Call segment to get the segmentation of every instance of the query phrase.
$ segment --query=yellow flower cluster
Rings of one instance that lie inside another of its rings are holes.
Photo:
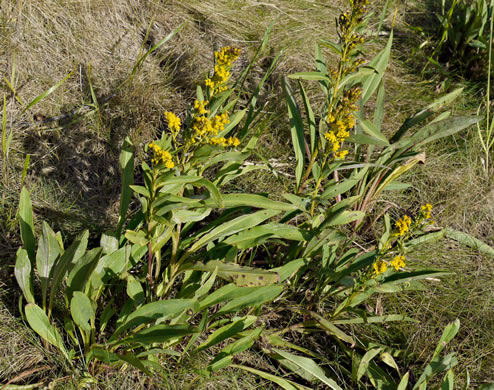
[[[376,276],[385,272],[386,272],[387,268],[387,264],[385,261],[381,260],[378,260],[373,263],[374,275]]]
[[[200,101],[196,99],[194,103],[194,108],[196,112],[200,115],[205,115],[210,113],[210,110],[206,109],[206,107],[209,103],[209,101],[203,101],[205,100]]]
[[[227,47],[223,47],[220,51],[216,51],[214,54],[218,65],[226,67],[230,67],[232,63],[233,62],[237,60],[241,53],[240,49],[228,46]]]
[[[181,127],[181,123],[180,118],[173,113],[174,112],[167,112],[169,111],[165,112],[165,117],[168,123],[168,126],[171,132],[175,134],[179,132]]]
[[[175,165],[172,159],[172,157],[170,153],[164,150],[153,141],[149,144],[149,148],[152,150],[154,155],[152,161],[153,165],[157,165],[161,163],[164,163],[165,167],[170,169],[174,168]]]
[[[209,143],[215,145],[220,145],[224,147],[232,146],[235,147],[239,145],[240,143],[239,139],[236,137],[231,137],[227,138],[222,137],[218,138],[210,138]]]
[[[425,205],[421,206],[421,213],[422,213],[424,218],[426,219],[430,219],[431,217],[431,215],[432,205],[428,203]]]
[[[412,221],[410,217],[406,215],[403,216],[403,217],[398,220],[395,224],[397,231],[394,236],[404,236],[409,230]]]
[[[214,68],[215,71],[213,76],[205,80],[205,85],[211,89],[211,96],[217,93],[225,91],[227,88],[224,84],[229,80],[230,76],[229,70],[233,62],[237,60],[240,54],[240,49],[228,46],[223,48],[219,51],[215,51],[214,53],[216,61],[216,64]]]
[[[398,255],[394,257],[390,263],[391,266],[394,267],[396,271],[399,271],[399,269],[405,267],[405,257],[402,255]]]
[[[348,150],[340,150],[342,144],[350,135],[349,131],[355,126],[356,122],[353,112],[357,110],[356,102],[359,98],[361,93],[361,88],[352,88],[352,89],[345,91],[343,97],[338,104],[335,109],[328,114],[327,119],[329,130],[323,135],[330,143],[330,151],[333,152],[336,159],[343,159],[348,154]]]
[[[218,133],[224,130],[225,125],[230,124],[230,119],[227,112],[215,116],[211,119],[205,116],[195,116],[192,128],[195,132],[194,138],[197,137],[207,137],[213,135],[218,135]]]
[[[388,269],[388,265],[387,261],[381,259],[377,259],[373,264],[373,273],[374,277],[379,275],[383,273]],[[401,268],[405,267],[405,257],[402,255],[396,255],[389,263],[389,265],[395,269],[397,272]]]

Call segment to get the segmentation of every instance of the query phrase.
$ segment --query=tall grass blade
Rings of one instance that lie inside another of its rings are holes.
[[[300,186],[305,162],[305,149],[304,128],[300,110],[298,107],[294,94],[286,79],[283,79],[283,86],[288,109],[292,139],[293,146],[296,158],[296,167],[295,172],[297,193]]]
[[[74,71],[72,71],[60,81],[56,84],[44,92],[39,95],[28,104],[22,111],[22,113],[26,112],[29,109],[35,105],[48,96],[56,90],[69,78],[73,75]]]

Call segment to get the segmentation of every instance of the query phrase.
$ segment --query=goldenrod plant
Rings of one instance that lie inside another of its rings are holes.
[[[214,52],[215,64],[184,113],[163,111],[166,127],[158,138],[145,144],[146,158],[139,164],[140,180],[134,177],[134,146],[128,137],[121,151],[122,186],[119,221],[114,232],[101,235],[100,244],[91,249],[86,230],[65,249],[61,235],[44,222],[41,234],[36,241],[31,200],[26,187],[21,190],[18,217],[23,245],[18,251],[15,272],[23,296],[20,308],[29,325],[45,342],[57,348],[74,371],[83,372],[80,386],[91,385],[106,367],[130,365],[152,376],[162,373],[164,359],[177,365],[207,349],[213,355],[201,373],[208,376],[228,366],[258,375],[286,389],[309,389],[321,385],[334,389],[367,387],[404,389],[410,376],[399,364],[403,349],[379,343],[353,332],[352,325],[368,326],[396,321],[415,321],[409,316],[371,312],[369,304],[374,294],[392,294],[421,287],[421,281],[445,274],[439,270],[412,270],[408,263],[409,253],[418,245],[441,237],[441,231],[431,231],[433,205],[425,204],[414,213],[402,215],[392,223],[389,214],[383,214],[383,228],[372,243],[359,243],[358,234],[368,221],[376,199],[386,190],[405,187],[396,180],[423,158],[416,147],[464,129],[478,118],[450,118],[444,112],[408,138],[405,133],[460,93],[445,96],[405,122],[389,140],[380,130],[384,112],[383,74],[390,55],[392,34],[384,50],[366,64],[361,48],[366,38],[368,0],[349,0],[349,9],[336,20],[340,42],[323,42],[316,50],[316,71],[291,75],[298,83],[308,126],[287,79],[284,84],[296,161],[295,179],[279,200],[248,192],[228,192],[226,186],[259,166],[245,164],[254,153],[261,129],[254,125],[261,112],[256,103],[263,84],[276,67],[277,56],[249,98],[240,105],[238,96],[251,65],[233,82],[233,65],[243,54],[239,48],[228,46]],[[458,326],[449,327],[429,366],[416,384],[421,390],[432,377],[453,367],[456,361],[449,355],[441,357],[442,348],[456,333]],[[252,348],[291,376],[256,368],[236,360],[236,355]],[[326,96],[321,112],[313,112],[302,80],[317,80]],[[325,343],[331,346],[331,362],[317,350],[312,351],[308,339],[324,333]],[[366,119],[363,108],[377,90],[377,108],[373,121]],[[326,66],[322,46],[338,54],[339,62],[335,70]],[[268,321],[270,315],[285,311],[291,314],[278,321]],[[267,45],[268,31],[257,54]]]

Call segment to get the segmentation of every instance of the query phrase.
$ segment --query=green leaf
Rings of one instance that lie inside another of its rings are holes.
[[[441,384],[441,390],[454,390],[454,374],[452,370],[449,370],[446,375],[445,375]]]
[[[234,284],[229,284],[222,287],[200,300],[200,309],[201,311],[208,307],[227,301],[240,296],[246,295],[250,293],[257,288],[253,288],[239,287]]]
[[[257,208],[262,209],[268,209],[282,211],[292,211],[298,209],[293,205],[285,202],[275,201],[268,198],[264,196],[253,194],[222,194],[223,200],[223,208],[230,208],[244,206],[248,206]],[[205,201],[205,206],[209,207],[213,205],[208,202],[209,201]]]
[[[123,363],[127,363],[143,372],[148,376],[152,376],[152,373],[144,366],[144,362],[150,362],[146,360],[141,360],[136,357],[132,352],[128,352],[121,354],[116,354],[100,348],[93,347],[89,353],[88,360],[95,358],[103,362],[113,364]]]
[[[325,330],[329,333],[341,340],[345,342],[350,344],[354,344],[355,342],[354,338],[348,335],[341,330],[328,320],[323,317],[315,312],[310,312],[311,316],[316,319],[317,323]]]
[[[70,272],[67,281],[68,288],[67,293],[67,298],[71,299],[72,295],[71,292],[76,291],[83,291],[88,281],[91,274],[97,265],[99,259],[100,259],[102,252],[102,248],[94,248],[86,253],[83,257],[79,259]]]
[[[103,250],[103,253],[106,255],[110,254],[118,250],[119,248],[119,242],[118,235],[114,233],[103,233],[101,236],[100,241],[100,245]]]
[[[217,344],[229,338],[233,337],[246,329],[256,322],[257,318],[256,316],[247,316],[237,320],[218,329],[211,334],[202,344],[197,347],[196,352],[203,350]]]
[[[234,234],[241,231],[255,226],[280,213],[280,211],[274,210],[263,210],[250,214],[238,217],[222,224],[203,236],[190,247],[187,252],[194,252],[215,239]]]
[[[384,75],[385,70],[388,64],[390,56],[393,38],[393,31],[391,31],[386,47],[373,58],[366,66],[375,69],[376,72],[372,73],[363,83],[362,88],[362,95],[361,100],[363,105],[367,102],[378,87]]]
[[[19,206],[17,216],[20,225],[21,239],[30,259],[31,263],[34,263],[35,259],[35,248],[36,244],[34,231],[33,218],[32,205],[28,190],[23,186],[20,195]]]
[[[197,333],[198,329],[185,324],[168,325],[166,324],[158,324],[142,330],[129,337],[122,339],[112,347],[118,345],[133,344],[135,343],[143,345],[151,345],[155,343],[162,343],[174,339]]]
[[[147,188],[143,186],[135,185],[129,185],[130,189],[136,193],[143,196],[147,198],[150,198],[151,196]]]
[[[382,146],[387,146],[390,144],[387,142],[385,142],[379,139],[368,136],[361,134],[353,134],[344,141],[351,142],[357,144],[369,145]]]
[[[299,87],[302,98],[307,119],[310,137],[310,151],[313,155],[317,146],[318,138],[317,140],[316,123],[316,119],[307,94],[302,84],[299,80]]]
[[[125,238],[134,244],[142,246],[146,246],[147,245],[149,241],[147,237],[146,236],[145,232],[141,231],[136,232],[131,230],[127,230],[125,233]]]
[[[407,390],[408,387],[409,373],[408,371],[402,378],[398,386],[397,390]]]
[[[15,274],[16,280],[22,291],[27,302],[30,303],[35,303],[33,292],[33,288],[31,278],[31,262],[29,259],[27,251],[25,249],[19,248],[16,255]]]
[[[338,325],[338,324],[345,325],[351,324],[374,323],[383,323],[397,321],[412,322],[416,322],[418,321],[405,315],[395,314],[389,314],[391,315],[376,316],[361,318],[363,317],[350,318],[352,319],[333,320],[331,324]]]
[[[285,390],[310,390],[306,387],[285,379],[281,377],[270,374],[247,366],[233,364],[229,367],[241,369],[259,376],[265,379],[275,383]]]
[[[209,192],[211,197],[219,206],[219,207],[223,207],[223,200],[221,195],[218,189],[215,184],[208,180],[199,176],[168,176],[163,183],[166,186],[160,190],[163,192],[168,193],[166,189],[171,186],[177,191],[172,192],[177,192],[187,184],[189,184],[198,187],[206,187]],[[176,184],[179,186],[175,188]]]
[[[368,120],[364,120],[359,122],[359,126],[363,129],[363,131],[375,139],[376,139],[382,142],[385,146],[389,146],[390,144],[388,140],[381,132],[374,123]]]
[[[129,273],[127,276],[127,286],[126,290],[127,294],[135,303],[137,305],[143,304],[145,299],[145,295],[144,290],[141,283],[131,275]]]
[[[228,366],[230,365],[233,359],[233,356],[246,350],[252,347],[255,340],[259,337],[262,332],[263,328],[262,327],[246,332],[244,332],[245,336],[234,342],[223,349],[208,366],[208,370],[212,372]]]
[[[445,229],[438,231],[425,234],[422,235],[414,239],[407,241],[406,244],[407,248],[409,248],[415,246],[419,246],[428,243],[436,242],[445,237],[446,233]],[[493,251],[493,256],[494,254],[494,249]]]
[[[414,156],[401,165],[395,168],[392,172],[388,174],[376,190],[374,196],[375,200],[385,188],[390,184],[400,177],[405,173],[412,168],[418,163],[425,163],[425,153],[421,153]]]
[[[177,28],[167,35],[167,36],[152,47],[143,55],[137,60],[132,70],[130,77],[131,78],[135,75],[137,71],[141,66],[143,64],[147,57],[159,48],[181,30],[186,24],[186,22],[184,22]]]
[[[181,269],[186,270],[193,270],[207,272],[213,272],[216,270],[218,276],[228,281],[232,282],[241,287],[248,287],[269,285],[279,282],[279,274],[270,271],[243,266],[232,263],[227,263],[217,260],[212,260],[205,264],[201,263],[187,264]]]
[[[419,271],[404,272],[394,273],[389,276],[385,277],[381,282],[382,285],[389,284],[402,284],[408,282],[430,278],[434,278],[436,277],[448,275],[448,273],[443,271],[429,270],[417,270]]]
[[[43,308],[45,306],[49,281],[50,279],[52,268],[62,251],[59,244],[55,233],[46,222],[43,221],[42,230],[42,234],[39,240],[37,253],[36,254],[36,267],[41,283]]]
[[[297,162],[295,171],[296,181],[296,189],[298,190],[300,186],[305,162],[305,149],[304,128],[300,110],[298,106],[293,92],[286,79],[283,79],[283,86],[288,109],[293,147],[295,152],[296,162]]]
[[[458,364],[457,358],[456,358],[454,353],[450,353],[452,354],[447,355],[442,358],[436,358],[431,361],[429,365],[427,365],[422,374],[414,385],[413,390],[418,389],[424,388],[427,381],[437,374],[447,371],[454,367]]]
[[[462,232],[458,231],[448,228],[444,229],[444,235],[448,238],[454,240],[458,242],[482,253],[489,256],[494,257],[494,248],[493,248],[482,241],[478,239],[467,233]]]
[[[239,297],[233,299],[219,310],[215,315],[220,315],[231,312],[237,312],[242,309],[246,307],[251,307],[263,304],[271,301],[280,295],[284,288],[283,286],[277,285],[270,285],[266,286],[252,288],[252,291],[246,295]]]
[[[276,349],[272,349],[283,358],[295,364],[296,366],[317,378],[332,389],[337,390],[342,390],[335,381],[327,377],[324,372],[312,359],[295,355],[291,353]]]
[[[295,226],[291,225],[274,222],[272,222],[246,230],[231,236],[224,240],[222,243],[234,246],[240,249],[248,249],[256,246],[270,238],[274,239],[277,238],[286,240],[301,241],[305,241],[311,237],[310,232],[302,230]]]
[[[456,319],[455,321],[447,325],[444,330],[442,335],[434,352],[432,359],[433,359],[437,358],[447,344],[448,343],[455,337],[458,332],[460,327],[460,323],[459,319]]]
[[[326,74],[319,72],[314,71],[312,72],[299,72],[288,75],[288,77],[292,79],[313,80],[323,80],[329,82],[331,81]]]
[[[368,168],[366,167],[354,175],[334,185],[329,185],[325,190],[321,196],[321,199],[330,199],[347,192],[356,185],[357,185],[367,172]]]
[[[83,293],[79,291],[75,291],[72,298],[70,305],[70,309],[72,317],[77,326],[78,326],[83,330],[87,332],[91,332],[91,325],[95,320],[95,313],[91,302],[89,298]]]
[[[360,362],[357,373],[357,379],[359,382],[363,375],[367,372],[369,367],[369,363],[384,349],[382,348],[373,348],[366,352],[361,361]]]
[[[171,319],[185,311],[191,309],[197,312],[198,306],[197,300],[193,299],[170,299],[168,300],[152,302],[140,307],[131,313],[123,324],[116,329],[110,341],[114,341],[117,336],[124,331],[133,327],[151,322],[151,321],[160,319],[161,320]]]
[[[28,322],[31,327],[40,337],[60,350],[65,357],[69,360],[68,354],[65,348],[61,337],[59,333],[56,328],[51,325],[47,316],[43,310],[40,307],[33,303],[31,303],[25,306],[25,312],[26,318]]]
[[[438,139],[452,135],[477,123],[482,119],[482,117],[474,116],[467,117],[462,117],[448,118],[441,121],[432,123],[420,129],[412,137],[403,138],[393,144],[393,147],[398,148],[408,148],[419,144],[422,145]]]
[[[320,45],[328,48],[332,50],[336,55],[341,57],[343,53],[343,49],[342,45],[334,43],[330,41],[326,40],[321,40]]]
[[[322,223],[321,227],[326,228],[330,226],[334,226],[347,224],[351,222],[360,220],[364,218],[366,214],[364,211],[352,211],[340,210]]]
[[[298,272],[300,268],[307,264],[307,259],[305,258],[301,258],[299,259],[293,260],[280,267],[272,269],[273,272],[277,272],[279,274],[281,283],[288,279],[293,275]]]
[[[88,230],[86,230],[78,236],[67,250],[63,254],[54,266],[53,279],[50,292],[49,301],[49,316],[51,313],[54,299],[67,273],[71,271],[73,267],[85,252],[87,247],[89,234]]]
[[[245,109],[243,110],[239,110],[234,113],[230,118],[230,122],[226,125],[223,131],[217,136],[222,137],[223,137],[232,131],[242,119],[245,115],[247,110]]]

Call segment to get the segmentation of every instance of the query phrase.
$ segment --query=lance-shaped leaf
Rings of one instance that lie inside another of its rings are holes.
[[[79,291],[75,291],[73,295],[70,305],[71,314],[74,321],[80,328],[87,332],[91,332],[91,323],[93,323],[95,319],[95,312],[93,308],[92,304],[89,298],[83,293]]]
[[[34,263],[35,259],[35,246],[36,246],[34,230],[33,220],[32,205],[28,190],[24,187],[23,187],[20,194],[19,206],[17,216],[20,225],[21,239],[31,262]]]
[[[263,225],[254,227],[229,237],[223,241],[224,244],[231,245],[241,249],[246,249],[251,248],[263,242],[269,238],[278,238],[286,240],[301,241],[306,241],[312,237],[310,232],[302,230],[295,226],[275,222],[271,222]]]
[[[362,104],[365,104],[373,94],[380,84],[389,61],[391,50],[393,38],[393,32],[392,30],[386,46],[386,47],[373,58],[366,66],[373,68],[376,72],[369,75],[362,84],[362,96],[361,98]]]
[[[300,356],[284,351],[276,349],[272,349],[283,358],[294,364],[299,368],[311,375],[315,377],[334,390],[342,390],[332,378],[328,378],[324,372],[312,359]]]
[[[158,324],[142,330],[129,337],[125,338],[121,340],[113,346],[135,344],[133,343],[144,345],[151,345],[155,343],[163,343],[170,340],[183,337],[192,334],[198,333],[198,328],[183,324],[170,325],[164,324]]]
[[[53,345],[60,350],[68,360],[68,354],[65,348],[61,337],[57,329],[51,325],[47,316],[43,310],[40,307],[33,303],[31,303],[25,306],[25,312],[26,318],[28,322],[31,327],[38,335],[49,343]]]
[[[360,362],[357,372],[357,379],[359,382],[362,377],[368,370],[370,362],[384,349],[381,347],[379,348],[374,348],[367,351]]]
[[[200,309],[201,311],[208,307],[221,303],[225,302],[232,299],[247,295],[259,288],[239,287],[234,284],[229,284],[222,287],[200,300]]]
[[[494,248],[488,245],[482,241],[478,239],[467,233],[462,232],[458,231],[448,228],[447,227],[444,231],[445,236],[450,239],[454,240],[460,243],[491,257],[494,257]]]
[[[236,335],[251,326],[257,320],[257,316],[247,316],[237,320],[218,329],[211,334],[202,344],[197,347],[196,352],[206,349]]]
[[[409,148],[412,146],[420,144],[423,145],[437,139],[452,135],[478,122],[483,118],[478,116],[470,116],[468,117],[458,117],[445,119],[437,122],[432,122],[419,130],[411,137],[404,138],[391,145],[395,148]]]
[[[258,225],[270,218],[280,213],[280,211],[274,210],[262,210],[248,215],[244,215],[222,224],[203,236],[198,240],[189,248],[188,252],[193,252],[214,240],[226,236],[234,234],[240,231],[245,230]]]
[[[146,374],[150,376],[152,375],[150,371],[144,366],[144,361],[139,359],[133,354],[129,352],[123,354],[119,354],[113,353],[101,348],[93,347],[87,356],[88,360],[97,359],[103,362],[113,364],[123,363],[127,363],[138,369],[142,371]]]
[[[37,253],[36,254],[36,264],[37,270],[41,283],[43,308],[45,306],[48,287],[51,275],[52,267],[62,251],[59,244],[55,233],[46,222],[43,222],[42,230],[42,234],[39,240]]]
[[[26,300],[30,303],[34,303],[33,288],[31,278],[31,262],[29,259],[27,251],[23,248],[19,248],[16,255],[15,274],[16,280],[22,291]]]
[[[279,274],[275,272],[272,272],[251,267],[247,267],[232,263],[227,263],[217,260],[213,260],[205,264],[201,263],[187,264],[181,270],[191,270],[207,272],[214,272],[216,271],[218,276],[228,281],[234,282],[237,286],[246,287],[262,286],[272,284],[279,282]]]
[[[305,150],[304,127],[300,110],[297,104],[295,96],[286,79],[283,79],[283,86],[288,109],[293,146],[297,163],[295,173],[297,190],[301,183],[305,161]]]
[[[267,209],[283,211],[293,211],[297,209],[294,205],[288,203],[277,201],[272,200],[264,196],[253,194],[223,194],[223,207],[228,208],[248,206],[263,209]],[[210,207],[214,205],[210,200],[206,200],[204,203],[205,206]]]
[[[86,230],[78,236],[67,250],[63,254],[54,266],[53,277],[49,299],[49,309],[48,313],[50,314],[53,306],[53,302],[57,292],[61,285],[66,275],[84,254],[87,248],[89,232]]]
[[[122,184],[120,202],[120,210],[118,223],[116,232],[116,237],[118,237],[125,222],[129,205],[132,197],[132,191],[130,187],[134,182],[134,147],[129,137],[126,137],[122,146],[120,157],[120,167],[122,171]]]
[[[260,376],[260,377],[273,382],[277,384],[285,390],[310,390],[309,388],[291,381],[285,379],[281,377],[270,374],[247,366],[239,365],[232,364],[230,367],[234,368],[238,368],[254,374]]]
[[[246,295],[233,299],[219,310],[215,315],[219,315],[231,312],[236,312],[246,307],[251,307],[263,304],[273,300],[280,295],[284,288],[283,286],[277,285],[269,285],[260,287],[252,288],[252,291]]]
[[[164,320],[173,318],[186,310],[191,309],[195,312],[198,308],[198,302],[194,299],[170,299],[168,300],[152,302],[140,307],[129,315],[124,323],[116,329],[110,341],[115,341],[116,337],[124,331],[139,325],[148,323],[154,320]]]
[[[102,248],[94,248],[86,253],[82,258],[80,258],[70,272],[67,279],[67,284],[68,286],[66,294],[68,299],[72,299],[72,293],[75,291],[83,291],[89,279],[91,274],[94,270],[101,256],[102,252]]]
[[[232,363],[233,356],[250,348],[251,348],[255,340],[259,337],[263,330],[263,327],[260,327],[244,333],[244,337],[237,340],[222,350],[208,366],[208,370],[212,372],[226,367]]]
[[[421,153],[409,159],[403,164],[396,168],[389,174],[386,177],[377,189],[374,195],[374,198],[377,198],[380,194],[386,187],[405,173],[412,168],[418,163],[425,163],[425,153]]]

